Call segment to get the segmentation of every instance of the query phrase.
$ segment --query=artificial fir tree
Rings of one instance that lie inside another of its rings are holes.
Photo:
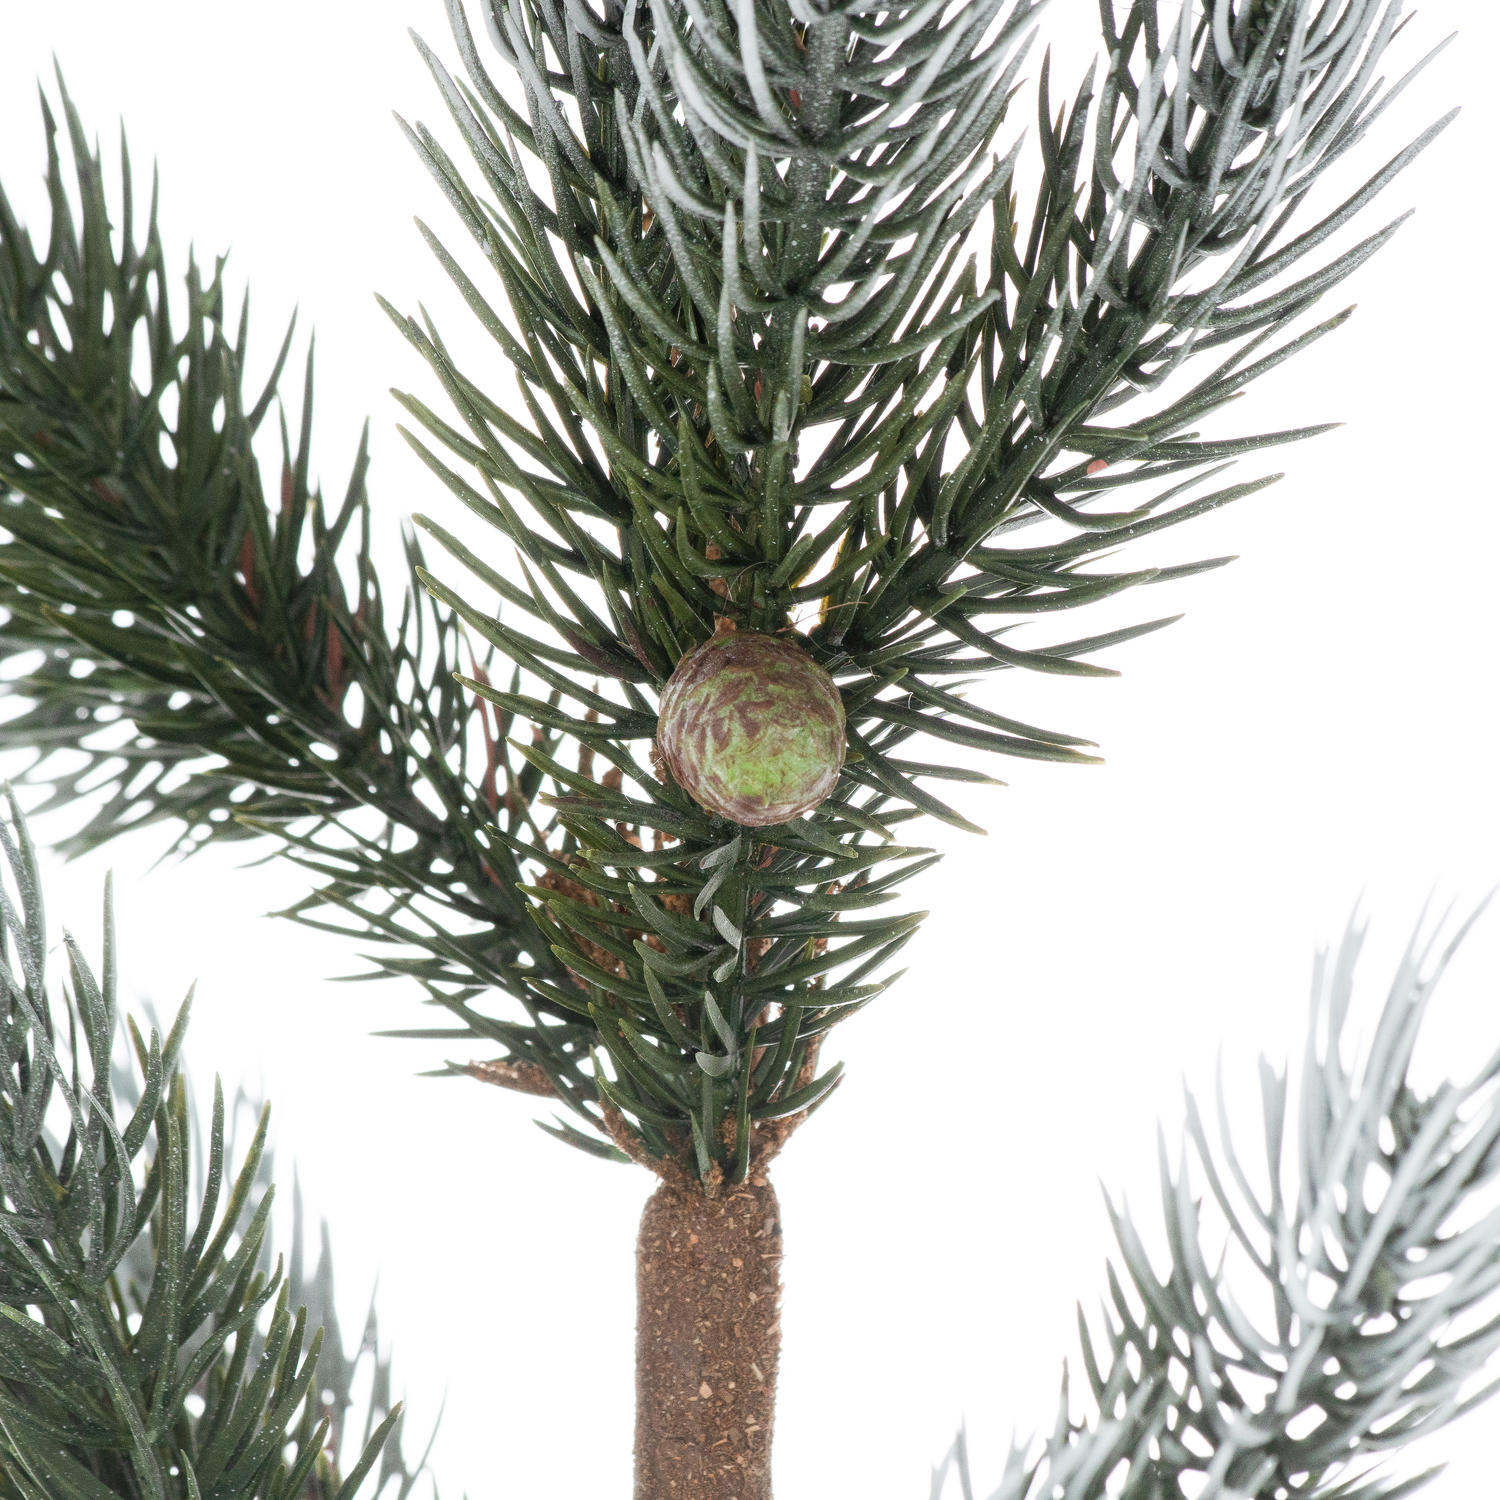
[[[188,321],[173,330],[153,212],[139,246],[128,169],[112,220],[101,158],[64,100],[79,197],[76,220],[55,153],[47,244],[0,207],[0,478],[10,489],[0,553],[7,655],[28,658],[5,742],[40,752],[29,774],[59,803],[94,794],[76,848],[159,819],[187,850],[216,837],[273,837],[319,881],[297,916],[384,945],[380,971],[416,982],[450,1022],[410,1034],[501,1051],[452,1070],[556,1101],[562,1141],[657,1173],[639,1250],[637,1500],[768,1497],[777,1351],[780,1223],[768,1165],[840,1076],[820,1055],[827,1031],[877,997],[918,917],[889,914],[901,884],[936,856],[911,836],[920,817],[973,826],[936,783],[986,780],[996,754],[1083,762],[1085,741],[1006,716],[983,678],[998,668],[1097,677],[1095,654],[1167,622],[1037,645],[1018,623],[1216,565],[1102,571],[1102,554],[1261,488],[1217,477],[1235,457],[1315,430],[1208,439],[1197,428],[1250,382],[1338,324],[1303,316],[1391,233],[1326,247],[1441,126],[1433,126],[1345,202],[1318,202],[1318,182],[1402,87],[1379,77],[1398,11],[1366,0],[1103,6],[1104,62],[1056,111],[1028,0],[880,9],[771,3],[484,4],[481,31],[450,3],[464,83],[423,48],[473,165],[462,170],[425,127],[407,131],[499,280],[485,288],[423,232],[519,379],[524,417],[456,365],[431,321],[386,308],[438,377],[449,412],[404,395],[412,447],[493,538],[477,548],[439,518],[417,518],[446,560],[431,573],[412,539],[410,588],[392,607],[372,568],[363,452],[342,501],[326,504],[310,484],[311,370],[277,483],[265,483],[253,443],[279,388],[245,391],[246,317],[229,332],[220,277],[189,270]],[[1405,1086],[1417,982],[1404,972],[1365,1072],[1340,1063],[1341,969],[1295,1197],[1236,1217],[1200,1130],[1192,1137],[1230,1221],[1273,1232],[1262,1268],[1278,1290],[1276,1329],[1254,1329],[1200,1256],[1185,1178],[1172,1185],[1174,1280],[1161,1287],[1122,1220],[1121,1245],[1145,1315],[1118,1292],[1108,1350],[1084,1351],[1100,1420],[1058,1430],[1043,1459],[1013,1465],[1002,1494],[1096,1493],[1124,1457],[1130,1494],[1164,1493],[1195,1472],[1247,1494],[1305,1493],[1337,1482],[1382,1412],[1401,1414],[1385,1443],[1441,1418],[1497,1337],[1488,1324],[1408,1388],[1403,1360],[1486,1292],[1496,1256],[1484,1233],[1440,1236],[1452,1206],[1486,1181],[1493,1128]],[[117,1360],[88,1308],[121,1261],[100,1258],[90,1210],[31,1210],[9,1187],[45,1161],[36,1104],[12,1107],[30,1125],[6,1185],[6,1396],[15,1492],[190,1494],[197,1450],[265,1440],[212,1494],[288,1494],[302,1480],[275,1451],[308,1387],[271,1373],[233,1442],[185,1405],[192,1382],[130,1383],[170,1362],[119,1314]],[[122,1256],[173,1169],[172,1122],[157,1109],[175,1045],[139,1048],[152,1105],[123,1143],[87,1109],[51,1177],[124,1189],[149,1116],[158,1119],[160,1171],[107,1236]],[[9,983],[16,1100],[77,1079],[52,1063],[39,972]],[[187,1350],[174,1285],[199,1271],[176,1208],[156,1236],[154,1340]],[[1025,141],[993,155],[1029,57],[1037,72],[1040,193],[1023,213],[1016,180]],[[75,1435],[61,1417],[91,1336],[99,1418]],[[1392,1298],[1435,1255],[1454,1281],[1424,1314]],[[1383,1162],[1394,1182],[1374,1216],[1335,1190]],[[82,1023],[96,1069],[110,1046],[107,1003]],[[1323,1225],[1348,1252],[1323,1266],[1299,1232]],[[1302,1282],[1337,1270],[1335,1299],[1315,1309]],[[481,53],[485,35],[521,91],[503,93]],[[1294,1438],[1291,1417],[1317,1406],[1333,1421]],[[217,1326],[255,1313],[239,1282]],[[66,1276],[36,1269],[33,1239],[51,1245]],[[1274,1401],[1246,1396],[1240,1375],[1272,1379]],[[1273,1079],[1265,1102],[1277,1130],[1286,1105]]]

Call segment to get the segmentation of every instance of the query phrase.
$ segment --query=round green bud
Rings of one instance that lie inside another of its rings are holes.
[[[703,807],[744,826],[761,827],[781,823],[809,812],[833,791],[845,757],[845,708],[831,676],[791,639],[735,629],[716,635],[682,657],[662,693],[656,742],[674,779]]]

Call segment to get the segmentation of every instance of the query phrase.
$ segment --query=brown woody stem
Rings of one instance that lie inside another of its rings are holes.
[[[504,1058],[487,1061],[477,1061],[464,1064],[463,1069],[471,1077],[522,1093],[547,1097],[557,1097],[557,1091],[545,1070],[535,1063]]]
[[[644,1208],[638,1244],[637,1403],[634,1500],[771,1500],[770,1454],[779,1345],[781,1230],[776,1194],[765,1176],[757,1175],[711,1199],[697,1185],[661,1183]]]

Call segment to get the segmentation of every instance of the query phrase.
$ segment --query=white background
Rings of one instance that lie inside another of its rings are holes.
[[[1128,1190],[1154,1247],[1154,1121],[1176,1138],[1182,1076],[1207,1094],[1218,1047],[1234,1080],[1299,1043],[1313,949],[1336,939],[1357,900],[1373,920],[1367,1007],[1430,894],[1467,910],[1500,878],[1496,696],[1494,167],[1500,27],[1493,7],[1434,0],[1414,20],[1401,65],[1457,25],[1464,33],[1358,153],[1367,172],[1454,101],[1465,113],[1376,210],[1420,212],[1327,308],[1358,298],[1356,319],[1244,400],[1230,424],[1240,432],[1342,418],[1340,431],[1243,466],[1244,476],[1286,467],[1285,482],[1162,543],[1151,560],[1240,553],[1231,569],[1130,600],[1129,619],[1185,609],[1185,621],[1113,656],[1121,681],[996,684],[990,697],[1098,739],[1105,767],[1003,766],[1009,788],[973,790],[963,805],[992,831],[984,840],[933,829],[950,856],[908,894],[931,911],[900,987],[835,1035],[850,1075],[839,1097],[797,1137],[776,1172],[786,1225],[785,1339],[775,1464],[781,1499],[926,1500],[928,1470],[966,1416],[981,1494],[997,1482],[1008,1438],[1050,1424],[1063,1357],[1074,1352],[1073,1300],[1096,1306],[1109,1239],[1097,1182]],[[448,1496],[624,1496],[629,1482],[634,1230],[647,1178],[564,1150],[530,1125],[531,1103],[473,1083],[416,1078],[441,1052],[367,1033],[425,1020],[403,986],[335,986],[329,977],[359,967],[347,946],[260,916],[302,892],[297,870],[220,851],[151,870],[161,840],[149,834],[68,866],[49,860],[51,909],[95,946],[102,872],[115,868],[126,992],[166,1007],[199,980],[189,1058],[204,1084],[212,1070],[270,1095],[284,1179],[294,1157],[310,1204],[331,1221],[346,1323],[357,1330],[372,1283],[419,1435],[448,1399],[434,1464]],[[0,173],[23,214],[39,225],[42,145],[34,83],[56,53],[87,120],[111,148],[123,114],[137,163],[160,162],[164,235],[174,263],[231,249],[231,286],[251,281],[262,358],[294,303],[319,336],[317,471],[340,491],[362,418],[374,416],[374,503],[389,537],[413,508],[453,512],[395,435],[392,383],[433,395],[425,372],[373,303],[377,289],[408,310],[422,298],[461,348],[466,319],[410,222],[417,211],[456,248],[463,233],[400,139],[389,109],[452,131],[404,31],[410,23],[454,61],[437,0],[254,4],[5,0],[0,9]],[[1458,1072],[1500,1040],[1500,915],[1474,936],[1430,1020],[1430,1069]],[[1431,1447],[1455,1462],[1434,1497],[1493,1492],[1492,1410]],[[1093,0],[1056,0],[1046,21],[1062,83],[1077,77],[1095,32]],[[1030,123],[1024,95],[1007,132]]]

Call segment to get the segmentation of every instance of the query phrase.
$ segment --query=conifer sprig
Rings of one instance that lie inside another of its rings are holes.
[[[1086,571],[1087,560],[1250,493],[1270,480],[1219,481],[1232,458],[1318,430],[1210,438],[1197,424],[1341,320],[1290,326],[1382,243],[1390,226],[1341,251],[1329,243],[1444,123],[1424,133],[1343,204],[1302,226],[1307,195],[1403,88],[1378,76],[1399,9],[1370,0],[1216,0],[1160,12],[1153,0],[1101,8],[1108,62],[1055,117],[1040,66],[1040,190],[1023,215],[1019,147],[997,140],[1029,43],[1034,4],[809,7],[780,0],[655,0],[595,11],[583,0],[484,0],[485,30],[522,85],[523,113],[487,73],[461,0],[447,2],[467,84],[422,48],[478,173],[474,186],[424,126],[406,131],[500,281],[504,311],[424,226],[433,250],[515,373],[520,406],[459,368],[431,320],[388,312],[437,374],[459,426],[408,394],[409,440],[432,472],[519,562],[427,515],[417,521],[470,576],[461,588],[409,556],[415,588],[393,620],[369,565],[364,460],[329,518],[309,483],[310,382],[295,447],[284,433],[281,506],[269,505],[251,449],[286,354],[259,400],[243,397],[245,337],[223,334],[220,277],[191,279],[189,328],[171,333],[153,222],[144,252],[113,253],[98,161],[68,107],[84,217],[76,232],[52,151],[53,239],[39,254],[4,208],[0,479],[13,490],[0,557],[11,651],[38,651],[10,737],[86,750],[85,771],[59,770],[61,795],[98,785],[109,795],[86,840],[159,816],[211,831],[273,830],[321,882],[293,915],[376,943],[374,971],[414,976],[453,1023],[403,1034],[499,1044],[485,1077],[561,1099],[586,1127],[556,1126],[574,1145],[681,1164],[711,1182],[744,1175],[839,1081],[817,1068],[822,1035],[891,983],[890,963],[921,920],[882,909],[932,856],[904,826],[922,814],[974,826],[931,782],[986,781],[993,754],[1084,763],[1089,741],[1022,721],[965,682],[1000,668],[1098,676],[1093,653],[1166,624],[1164,619],[1041,645],[1012,632],[1045,616],[1219,563]],[[840,684],[850,748],[836,793],[806,818],[753,834],[706,813],[651,763],[659,691],[677,661],[722,622],[798,637]],[[127,349],[137,326],[153,359],[133,385]]]
[[[485,718],[482,732],[453,672],[479,669],[454,617],[416,587],[391,607],[372,566],[364,444],[340,502],[330,508],[311,479],[312,369],[310,353],[294,443],[282,407],[280,476],[266,484],[253,440],[280,397],[290,328],[262,388],[247,390],[248,298],[233,334],[226,328],[221,260],[207,279],[191,266],[177,316],[152,202],[143,224],[137,217],[124,138],[116,241],[102,163],[59,79],[77,194],[76,215],[45,98],[51,228],[38,247],[0,194],[0,582],[1,640],[19,710],[0,723],[0,745],[32,754],[25,780],[50,786],[43,808],[94,801],[94,813],[64,844],[74,852],[151,823],[176,824],[178,849],[261,831],[274,833],[322,882],[292,913],[365,939],[376,972],[413,976],[457,1017],[457,1034],[504,1047],[597,1130],[584,1030],[543,1002],[518,1017],[497,1018],[466,1003],[486,991],[520,992],[516,961],[534,941],[511,852],[484,831],[492,817],[508,828],[531,822],[539,774],[509,751],[509,720]],[[406,562],[413,577],[422,555],[409,539]],[[562,970],[544,950],[542,971]]]
[[[609,1064],[598,1085],[651,1155],[691,1153],[704,1177],[745,1172],[759,1120],[825,1096],[838,1074],[808,1075],[817,1036],[875,996],[916,921],[873,910],[926,855],[898,837],[917,813],[974,826],[925,782],[987,778],[941,749],[1085,762],[1088,741],[1018,720],[957,681],[1002,668],[1097,676],[1091,653],[1161,626],[1164,620],[1041,646],[1009,638],[1019,624],[1224,562],[1084,572],[1087,559],[1252,493],[1271,479],[1214,484],[1232,459],[1321,429],[1209,439],[1195,425],[1342,319],[1289,327],[1386,240],[1394,225],[1315,262],[1324,246],[1446,123],[1428,129],[1350,198],[1304,228],[1296,218],[1319,175],[1354,146],[1404,85],[1378,77],[1398,7],[1304,0],[1176,7],[1165,24],[1152,0],[1102,10],[1108,65],[1054,118],[1045,62],[1039,75],[1040,191],[1029,215],[1017,210],[1017,151],[994,149],[1035,8],[830,5],[657,0],[597,14],[580,1],[495,0],[480,7],[492,42],[520,82],[524,115],[488,74],[460,0],[447,0],[467,84],[420,45],[479,175],[474,186],[427,128],[404,128],[501,283],[508,317],[424,225],[432,249],[515,372],[527,420],[461,370],[429,318],[392,317],[437,374],[462,429],[407,395],[411,445],[463,504],[519,553],[521,585],[489,551],[424,515],[417,519],[468,571],[479,591],[423,575],[432,594],[523,672],[526,692],[468,683],[501,710],[546,724],[610,767],[603,785],[555,755],[535,756],[567,837],[561,850],[514,842],[518,858],[546,865],[536,914],[569,979],[531,978],[531,989],[593,1023]],[[816,608],[802,641],[840,683],[851,749],[836,795],[804,819],[754,836],[706,815],[648,761],[655,697],[678,660],[726,619],[740,629],[787,630]],[[937,758],[906,758],[917,735],[939,744]],[[963,259],[988,216],[989,245]],[[1145,497],[1118,509],[1118,492],[1134,484]]]
[[[36,859],[15,803],[0,827],[0,1101],[0,1495],[6,1500],[206,1500],[352,1500],[384,1491],[392,1473],[404,1497],[415,1481],[396,1452],[371,1484],[365,1482],[401,1415],[377,1390],[385,1410],[346,1475],[328,1457],[331,1425],[315,1375],[339,1372],[320,1362],[321,1329],[308,1330],[305,1308],[293,1308],[280,1264],[271,1269],[266,1242],[273,1193],[260,1174],[267,1122],[265,1110],[237,1169],[225,1154],[225,1102],[216,1082],[206,1161],[192,1159],[194,1132],[177,1063],[189,1012],[185,1003],[165,1038],[128,1027],[139,1076],[119,1086],[114,935],[107,896],[103,963],[96,975],[71,937],[61,1013],[49,994],[45,921]]]
[[[1491,1054],[1467,1081],[1419,1091],[1410,1070],[1420,1022],[1458,940],[1435,954],[1437,939],[1413,940],[1395,974],[1367,1044],[1351,1045],[1356,973],[1365,931],[1354,925],[1331,960],[1322,954],[1315,968],[1311,1014],[1297,1079],[1260,1059],[1262,1130],[1251,1147],[1231,1141],[1220,1079],[1215,1144],[1190,1093],[1186,1097],[1186,1137],[1175,1169],[1162,1136],[1158,1147],[1167,1273],[1159,1274],[1125,1207],[1106,1202],[1120,1250],[1096,1326],[1077,1310],[1087,1392],[1081,1417],[1065,1371],[1056,1424],[1041,1446],[1013,1446],[992,1500],[1027,1500],[1044,1495],[1145,1497],[1172,1494],[1389,1500],[1412,1493],[1441,1470],[1395,1473],[1382,1456],[1457,1419],[1500,1390],[1492,1358],[1500,1347],[1500,1208],[1500,1051]],[[950,1494],[949,1481],[974,1500],[963,1435],[934,1479],[931,1500]]]

